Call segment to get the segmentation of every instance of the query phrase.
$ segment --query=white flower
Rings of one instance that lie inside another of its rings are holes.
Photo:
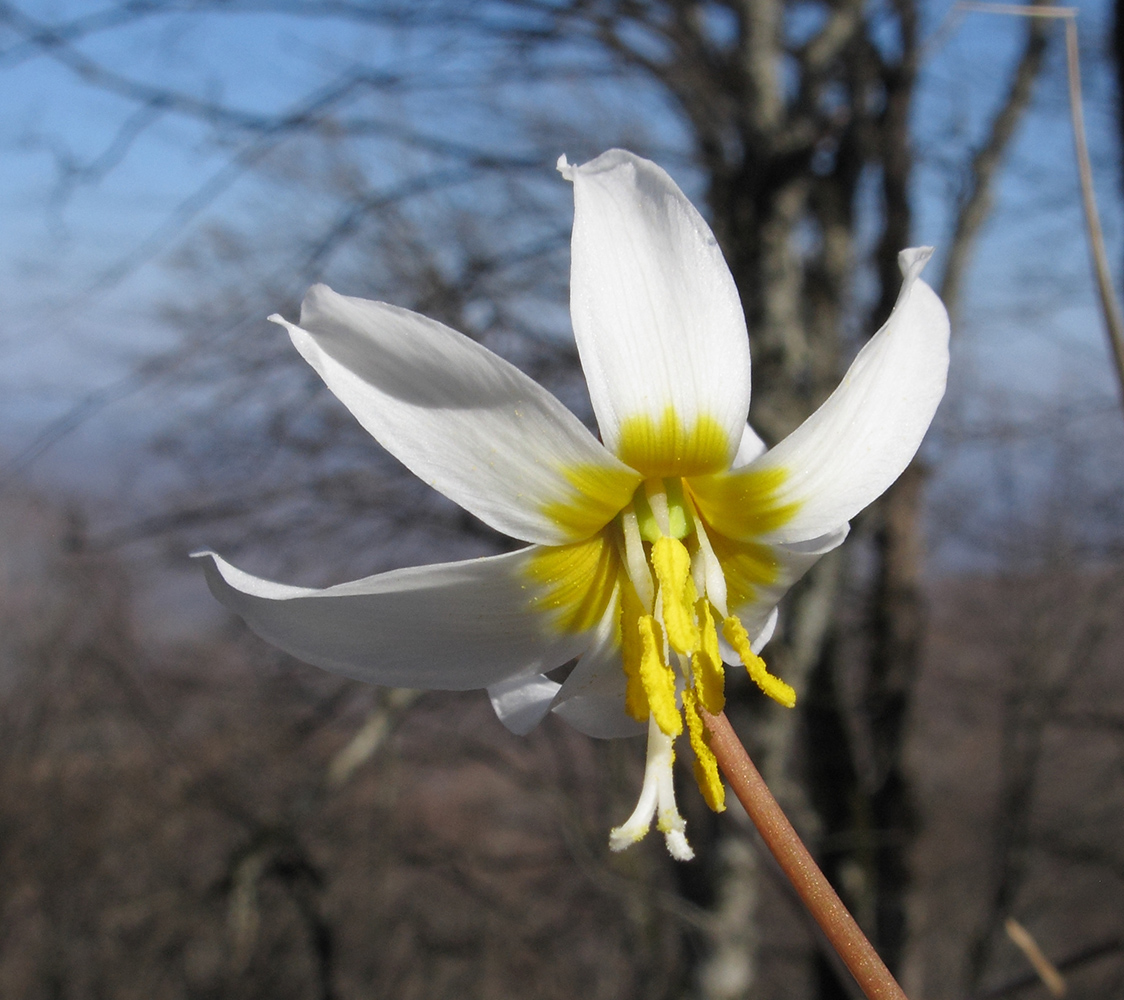
[[[673,856],[691,857],[672,789],[673,742],[687,726],[700,787],[712,809],[723,809],[723,787],[697,709],[722,710],[723,662],[742,662],[763,691],[787,706],[796,700],[792,688],[769,673],[757,653],[772,634],[779,599],[818,557],[844,540],[850,519],[891,485],[916,452],[945,388],[949,321],[939,299],[918,276],[931,252],[927,247],[902,252],[903,287],[891,317],[858,355],[836,392],[801,426],[768,452],[749,426],[750,360],[745,322],[735,285],[708,225],[661,167],[614,149],[580,167],[558,162],[575,191],[571,300],[574,330],[603,445],[552,395],[487,349],[433,320],[388,304],[341,296],[321,285],[309,290],[298,325],[283,321],[297,349],[378,442],[428,483],[498,530],[532,544],[508,555],[389,572],[318,591],[254,578],[209,552],[207,575],[213,593],[269,642],[310,663],[374,684],[437,689],[487,688],[499,717],[516,733],[528,732],[550,710],[593,737],[617,737],[648,729],[648,758],[641,798],[632,816],[610,836],[615,850],[643,837],[655,816]],[[561,685],[545,674],[577,656],[577,664]]]

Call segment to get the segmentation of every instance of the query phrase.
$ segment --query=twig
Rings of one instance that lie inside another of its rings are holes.
[[[1124,317],[1114,289],[1097,206],[1083,113],[1078,37],[1076,25],[1077,8],[1042,5],[1019,5],[962,0],[953,7],[954,12],[990,13],[1026,17],[1043,17],[1063,19],[1065,24],[1068,90],[1076,156],[1082,195],[1082,200],[1098,292],[1112,352],[1116,373],[1121,389],[1121,402],[1124,403]]]
[[[711,746],[722,772],[771,852],[817,923],[869,1000],[906,1000],[905,994],[813,859],[766,785],[731,726],[724,713],[714,716],[701,711],[711,737]]]
[[[1072,971],[1104,957],[1124,950],[1124,940],[1118,938],[1104,941],[1085,948],[1057,962],[1056,967],[1059,973]],[[979,1000],[999,1000],[1041,982],[1037,972],[1032,972],[977,995]]]
[[[1075,145],[1086,221],[1097,284],[1121,390],[1124,402],[1124,319],[1114,290],[1095,198],[1092,172],[1085,132],[1082,102],[1077,30],[1074,17],[1066,19],[1066,43],[1068,84]]]
[[[1048,960],[1035,940],[1025,927],[1012,917],[1008,917],[1005,923],[1005,929],[1009,938],[1022,952],[1034,968],[1036,973],[1052,995],[1057,998],[1064,997],[1067,991],[1065,981],[1056,966]]]
[[[992,119],[985,138],[973,154],[969,173],[959,199],[945,266],[938,292],[956,327],[963,281],[979,235],[992,209],[994,185],[1005,158],[1031,101],[1034,86],[1043,66],[1051,25],[1040,16],[1029,24],[1023,50],[1012,73],[1006,97]],[[1034,0],[1036,6],[1025,8],[1028,15],[1039,10],[1055,11],[1046,1]],[[963,13],[965,7],[957,4],[952,10]]]
[[[957,11],[1001,14],[1006,15],[1053,18],[1072,18],[1076,16],[1079,8],[1073,7],[1041,6],[1034,7],[1012,4],[973,2],[966,0],[956,4],[954,8]]]

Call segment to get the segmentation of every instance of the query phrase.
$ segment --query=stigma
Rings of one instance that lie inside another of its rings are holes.
[[[725,810],[725,790],[700,709],[714,716],[723,711],[725,675],[718,630],[763,692],[787,707],[795,705],[795,691],[771,673],[752,648],[750,638],[740,619],[728,613],[725,574],[682,478],[648,478],[614,522],[622,566],[618,600],[622,663],[627,682],[625,707],[630,717],[648,724],[647,758],[641,795],[627,822],[610,831],[610,848],[616,852],[645,837],[654,819],[673,857],[688,861],[693,855],[675,799],[673,776],[676,740],[685,730],[694,756],[694,777],[708,806],[717,813]]]

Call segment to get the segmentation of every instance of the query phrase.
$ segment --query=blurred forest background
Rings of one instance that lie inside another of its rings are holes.
[[[732,682],[730,715],[786,809],[914,1000],[1050,996],[1006,927],[1015,919],[1061,972],[1070,997],[1124,997],[1124,418],[1091,276],[1074,161],[1061,20],[1008,16],[939,0],[6,0],[0,3],[0,264],[4,301],[0,357],[0,997],[249,998],[834,1000],[854,995],[735,806],[719,818],[683,789],[695,862],[673,863],[658,837],[611,856],[606,832],[630,812],[643,763],[641,745],[588,741],[552,717],[525,739],[504,732],[483,696],[373,690],[285,659],[214,608],[186,553],[205,545],[278,580],[322,585],[402,565],[497,552],[510,544],[416,481],[371,443],[264,316],[293,315],[312,281],[439,317],[517,363],[592,421],[566,314],[571,193],[553,168],[622,145],[662,163],[708,215],[742,292],[753,342],[755,428],[776,442],[826,397],[852,354],[887,314],[898,289],[897,250],[926,242],[939,248],[927,274],[955,317],[950,391],[919,460],[789,598],[766,659],[801,692],[793,713]],[[1115,271],[1124,269],[1117,75],[1124,43],[1104,2],[1086,3],[1077,20],[1095,176]]]

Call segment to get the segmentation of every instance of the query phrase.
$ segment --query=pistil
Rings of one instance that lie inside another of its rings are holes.
[[[649,720],[647,755],[643,785],[637,805],[627,821],[610,831],[610,846],[613,851],[620,851],[642,839],[650,828],[653,818],[657,818],[658,829],[664,834],[668,850],[675,859],[684,861],[691,860],[694,854],[685,836],[685,821],[680,814],[675,801],[672,768],[675,756],[672,737],[663,732],[653,715]]]

